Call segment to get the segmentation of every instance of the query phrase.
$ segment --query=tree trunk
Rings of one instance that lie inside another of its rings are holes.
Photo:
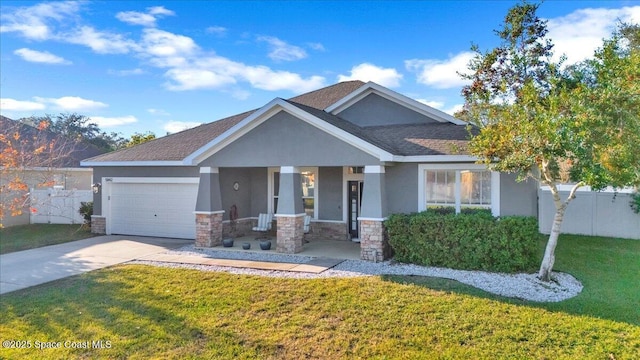
[[[546,247],[544,256],[539,271],[538,278],[543,281],[551,281],[551,275],[555,259],[555,249],[557,245],[566,208],[575,197],[575,194],[578,188],[584,185],[582,181],[573,186],[566,200],[562,202],[559,192],[555,183],[548,184],[551,190],[556,210],[552,227]]]
[[[560,233],[562,223],[564,215],[564,209],[566,208],[562,207],[556,210],[552,227],[547,244],[545,250],[544,257],[541,264],[538,276],[539,279],[543,281],[551,281],[551,274],[555,260],[555,251]]]

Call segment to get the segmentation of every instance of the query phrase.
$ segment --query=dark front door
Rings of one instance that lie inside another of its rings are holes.
[[[348,181],[348,216],[349,232],[352,239],[359,238],[359,223],[357,219],[360,213],[361,203],[363,188],[363,181]]]

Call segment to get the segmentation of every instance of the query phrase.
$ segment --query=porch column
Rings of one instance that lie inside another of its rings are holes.
[[[385,260],[391,256],[391,249],[389,245],[386,232],[383,223],[387,216],[387,203],[385,177],[385,166],[365,166],[364,173],[364,182],[363,195],[360,215],[358,219],[360,223],[360,229],[361,259],[375,262]]]
[[[224,212],[222,208],[221,199],[219,175],[219,169],[216,167],[201,167],[197,199],[195,212],[196,218],[196,232],[195,247],[211,247],[220,245],[222,241],[222,220]]]
[[[276,216],[277,222],[277,242],[276,251],[282,253],[297,253],[302,251],[304,232],[304,217],[305,213],[303,208],[301,178],[300,172],[297,167],[289,166],[282,166],[280,170],[280,178],[278,198],[278,207]]]

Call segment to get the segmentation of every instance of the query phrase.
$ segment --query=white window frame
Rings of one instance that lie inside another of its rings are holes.
[[[267,204],[267,209],[269,213],[275,213],[274,204],[275,193],[273,177],[274,173],[281,172],[281,167],[268,167],[268,187],[267,191],[268,195]],[[306,172],[313,172],[315,177],[314,192],[314,215],[311,219],[318,220],[319,196],[319,174],[318,167],[298,167],[299,173]]]
[[[461,181],[460,172],[465,170],[474,171],[488,171],[489,169],[484,164],[418,164],[418,211],[423,211],[427,210],[425,184],[426,186],[426,179],[425,172],[430,171],[447,170],[456,172],[455,195],[455,205],[456,213],[459,213],[461,209]],[[500,172],[491,171],[491,211],[493,216],[500,216]]]

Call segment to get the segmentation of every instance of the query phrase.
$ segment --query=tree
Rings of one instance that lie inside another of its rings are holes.
[[[27,207],[30,201],[29,194],[30,187],[49,187],[55,183],[53,169],[63,164],[74,149],[73,142],[63,137],[54,134],[48,131],[49,123],[42,121],[34,127],[2,117],[0,121],[0,229],[6,216],[20,216]]]
[[[132,135],[131,135],[130,139],[125,141],[123,145],[126,148],[135,146],[155,139],[156,135],[152,132],[140,133],[137,132]]]
[[[457,115],[478,127],[480,132],[471,139],[469,151],[489,167],[498,171],[517,173],[520,181],[530,176],[550,188],[556,211],[538,277],[549,282],[555,258],[555,251],[565,211],[580,187],[588,185],[597,190],[609,185],[617,187],[640,184],[640,165],[637,148],[640,134],[640,102],[638,85],[640,80],[637,46],[631,46],[637,39],[624,34],[635,33],[624,27],[600,48],[593,59],[577,66],[562,68],[562,61],[556,63],[551,60],[553,44],[547,37],[546,22],[535,16],[539,5],[523,2],[508,10],[502,29],[495,32],[502,41],[499,46],[483,54],[475,44],[471,49],[477,54],[468,66],[472,73],[462,76],[472,82],[461,91],[466,101],[463,110]],[[558,184],[570,181],[575,182],[566,199],[562,199],[558,190]]]
[[[64,136],[75,141],[90,144],[106,152],[115,150],[124,146],[127,141],[118,134],[113,132],[109,134],[101,130],[96,123],[91,121],[89,117],[75,113],[61,113],[54,117],[48,114],[44,116],[22,119],[22,122],[34,126],[43,122],[46,122],[50,131]]]

